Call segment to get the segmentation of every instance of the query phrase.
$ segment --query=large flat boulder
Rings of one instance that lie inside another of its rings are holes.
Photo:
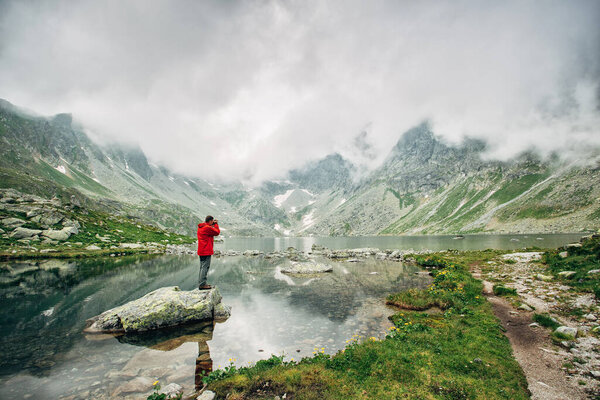
[[[17,227],[10,235],[11,238],[18,239],[27,239],[32,238],[38,235],[42,232],[41,230],[31,229],[21,227]]]
[[[17,218],[5,218],[1,220],[0,219],[0,224],[1,224],[9,228],[14,228],[19,227],[25,224],[26,222],[27,221]]]
[[[52,229],[44,230],[42,233],[43,236],[53,240],[64,241],[68,239],[73,234],[79,233],[78,232],[77,228],[73,227],[64,227],[60,230],[56,230]]]
[[[230,309],[221,303],[221,296],[218,289],[183,291],[177,286],[160,288],[138,299],[104,312],[99,315],[87,320],[87,325],[83,332],[92,333],[116,333],[145,331],[206,320],[219,319],[226,319],[230,314]]]

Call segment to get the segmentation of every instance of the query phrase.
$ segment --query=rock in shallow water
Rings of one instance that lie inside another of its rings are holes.
[[[176,398],[179,394],[183,394],[183,388],[179,385],[175,383],[170,383],[170,384],[161,389],[160,392],[161,394],[165,394],[166,398],[169,399]]]
[[[221,304],[221,296],[218,289],[183,291],[175,286],[160,288],[138,299],[107,311],[97,316],[87,320],[87,326],[83,331],[87,333],[111,333],[144,331],[217,318],[221,319],[228,318],[231,309]]]
[[[311,274],[328,272],[332,272],[333,270],[332,266],[319,263],[307,262],[294,262],[288,267],[282,268],[281,271],[282,273],[293,274]]]
[[[196,398],[196,400],[213,400],[215,397],[216,395],[217,394],[209,390],[205,390],[201,395]]]

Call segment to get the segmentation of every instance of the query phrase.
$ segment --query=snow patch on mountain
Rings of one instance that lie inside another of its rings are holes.
[[[303,216],[302,218],[303,230],[307,229],[315,223],[314,216],[314,211],[311,211],[310,213]]]
[[[291,189],[287,191],[284,194],[275,196],[273,200],[273,203],[276,207],[281,208],[282,205],[289,197],[294,191],[296,189]]]

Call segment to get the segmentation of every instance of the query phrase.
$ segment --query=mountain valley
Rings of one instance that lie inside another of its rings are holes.
[[[55,197],[69,202],[73,197],[86,208],[139,221],[162,229],[193,236],[196,224],[207,214],[216,215],[222,222],[224,236],[293,236],[434,234],[572,232],[596,230],[600,227],[600,165],[599,157],[567,162],[556,156],[544,160],[532,152],[523,154],[509,161],[484,160],[485,143],[469,138],[456,147],[435,136],[427,122],[402,134],[381,166],[359,177],[357,166],[337,153],[309,163],[302,168],[290,171],[278,180],[267,181],[256,187],[249,187],[240,182],[209,182],[201,178],[181,175],[149,162],[142,150],[116,144],[101,146],[91,140],[83,127],[77,125],[68,113],[46,118],[26,112],[1,99],[0,104],[0,187],[48,199]]]

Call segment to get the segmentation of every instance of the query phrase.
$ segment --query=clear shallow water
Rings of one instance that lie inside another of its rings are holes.
[[[234,257],[214,259],[208,280],[219,287],[225,303],[233,308],[231,318],[223,323],[198,325],[135,336],[86,336],[81,333],[86,319],[163,286],[177,285],[186,291],[195,288],[199,264],[196,257],[163,256],[155,258],[138,256],[132,257],[69,261],[50,260],[0,263],[0,398],[56,399],[62,396],[69,398],[145,398],[144,391],[158,378],[163,385],[172,382],[180,383],[188,391],[194,389],[196,373],[210,368],[228,365],[230,357],[239,366],[276,354],[297,359],[311,354],[316,346],[330,354],[342,348],[352,335],[381,336],[389,325],[387,317],[392,312],[382,304],[386,294],[405,288],[426,285],[428,277],[414,274],[415,268],[398,263],[367,260],[357,263],[335,262],[333,273],[316,278],[297,278],[280,274],[279,269],[287,260],[274,261],[261,258]],[[353,248],[360,247],[432,249],[459,248],[519,248],[527,246],[556,247],[578,239],[580,235],[493,236],[487,235],[456,240],[446,237],[315,238],[280,239],[228,239],[217,248],[234,249],[283,250],[290,246],[306,251],[315,243],[332,248]]]

